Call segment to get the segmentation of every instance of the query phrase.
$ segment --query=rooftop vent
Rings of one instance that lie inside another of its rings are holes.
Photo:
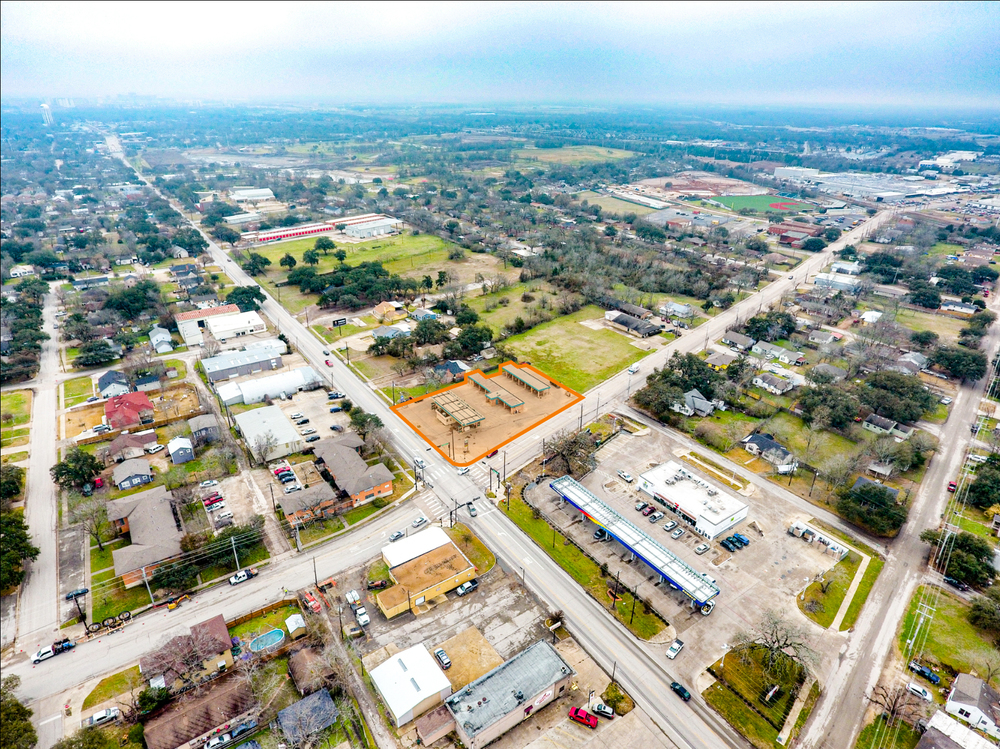
[[[713,488],[709,488],[707,492],[709,496],[714,496],[718,494],[717,490]]]

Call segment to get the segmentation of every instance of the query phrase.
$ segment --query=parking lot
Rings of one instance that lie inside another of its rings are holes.
[[[313,391],[296,393],[285,401],[278,400],[274,401],[295,426],[300,433],[309,429],[314,429],[316,435],[322,438],[336,436],[335,430],[331,430],[331,425],[336,425],[345,430],[349,427],[350,421],[348,415],[342,412],[330,413],[330,408],[340,407],[340,400],[330,400],[326,389],[321,388]],[[295,423],[304,419],[309,419],[309,423],[300,425]],[[300,418],[292,418],[296,414],[301,414]]]
[[[759,489],[748,497],[739,496],[750,505],[748,519],[723,534],[738,532],[750,538],[749,546],[731,553],[713,541],[705,555],[695,554],[695,547],[707,541],[683,523],[677,527],[688,529],[676,540],[663,528],[674,516],[669,512],[655,524],[634,509],[637,503],[651,499],[638,490],[638,476],[655,465],[677,458],[684,450],[665,435],[654,431],[639,437],[623,432],[598,451],[598,465],[581,483],[637,527],[695,569],[715,579],[720,591],[714,611],[707,617],[692,608],[686,595],[658,582],[660,577],[640,560],[629,561],[631,554],[617,540],[594,540],[596,526],[543,483],[528,494],[528,500],[600,562],[606,562],[612,577],[621,571],[621,582],[637,590],[670,622],[666,637],[680,636],[686,646],[675,662],[685,676],[694,676],[722,655],[735,632],[757,621],[764,609],[774,608],[807,625],[816,634],[812,645],[829,656],[841,645],[837,637],[820,637],[821,629],[799,613],[794,597],[817,576],[834,566],[836,559],[817,544],[808,544],[786,533],[787,527],[796,520],[806,521],[810,517]],[[636,479],[631,485],[618,476],[621,469]],[[703,475],[706,480],[719,485],[717,476]]]

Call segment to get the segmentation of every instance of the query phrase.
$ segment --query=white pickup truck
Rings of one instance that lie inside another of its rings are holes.
[[[83,721],[83,727],[98,726],[117,721],[120,715],[120,710],[116,707],[111,707],[96,713]]]
[[[259,574],[257,568],[248,568],[239,571],[229,579],[230,585],[236,585],[251,579]]]
[[[370,624],[370,619],[368,615],[365,607],[360,607],[355,610],[355,615],[359,625],[363,627]]]

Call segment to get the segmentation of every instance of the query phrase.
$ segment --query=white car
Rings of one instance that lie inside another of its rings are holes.
[[[676,639],[666,652],[666,657],[671,660],[675,659],[684,646],[684,643],[678,639]]]
[[[356,618],[360,626],[367,626],[370,622],[370,618],[367,612],[365,607],[359,607],[355,612]]]
[[[218,481],[213,479],[214,480],[209,480],[203,481],[199,484],[200,488],[208,488],[213,487],[218,485],[219,483]]]
[[[210,739],[205,745],[205,749],[215,749],[229,744],[232,740],[230,733],[226,733]]]
[[[155,445],[147,446],[144,451],[148,454],[155,454],[165,449],[164,445],[157,444]]]
[[[907,685],[908,692],[928,702],[933,702],[933,696],[927,688],[910,681]]]
[[[421,516],[412,522],[412,528],[418,528],[427,523],[428,521],[426,517]]]
[[[214,512],[220,510],[225,509],[226,505],[227,504],[223,501],[207,506],[208,513]]]
[[[633,483],[634,479],[630,474],[624,471],[620,470],[616,473],[621,479],[628,483]]]
[[[300,484],[292,484],[285,487],[284,492],[286,495],[300,490],[303,488]]]
[[[470,472],[468,467],[462,467],[464,468],[459,468],[457,472],[457,475],[462,476],[466,475]]]
[[[36,652],[31,658],[32,663],[35,664],[53,657],[56,653],[52,647],[45,647]]]
[[[302,431],[301,430],[301,435],[305,436],[308,435],[315,434],[316,430],[312,428],[308,428]]]

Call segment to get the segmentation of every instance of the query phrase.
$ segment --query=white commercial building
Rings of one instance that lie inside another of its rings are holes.
[[[240,225],[257,221],[260,221],[263,217],[261,213],[255,211],[253,212],[245,212],[229,216],[224,218],[224,223],[231,225]]]
[[[209,318],[224,316],[234,316],[239,314],[239,307],[233,303],[209,308],[192,310],[175,315],[175,319],[180,335],[188,347],[204,344],[203,330]]]
[[[209,317],[206,321],[206,325],[213,336],[220,341],[224,341],[229,338],[265,332],[267,328],[263,320],[257,312],[249,311],[232,315]]]
[[[224,352],[214,357],[202,359],[201,364],[210,382],[216,382],[237,377],[258,374],[266,370],[272,370],[281,368],[282,364],[281,356],[278,350],[270,347],[258,347],[244,351],[234,351]]]
[[[639,475],[639,489],[678,516],[680,520],[694,527],[695,531],[711,540],[720,536],[747,518],[749,505],[734,496],[694,474],[674,461],[669,461]]]
[[[450,537],[439,527],[430,527],[422,531],[399,540],[382,548],[383,558],[389,569],[399,566],[415,559],[433,550],[451,543]]]
[[[819,175],[820,170],[814,168],[794,167],[778,167],[774,169],[774,178],[779,179],[802,180]]]
[[[248,448],[253,450],[258,441],[267,438],[273,440],[274,447],[266,456],[267,461],[279,458],[301,450],[304,445],[303,438],[278,406],[268,406],[235,415],[237,427]]]
[[[389,217],[379,217],[367,222],[361,223],[354,223],[346,226],[343,233],[350,237],[359,238],[367,238],[389,234],[397,232],[402,228],[403,222],[397,219]]]
[[[230,190],[229,194],[231,198],[235,203],[273,201],[275,197],[271,189],[263,188],[237,187]]]
[[[375,687],[389,711],[397,728],[403,726],[444,701],[452,692],[451,683],[424,645],[420,644],[395,654],[379,666],[371,670],[369,674]]]
[[[314,389],[322,385],[322,378],[310,367],[301,367],[294,370],[242,382],[226,382],[215,388],[224,405],[244,404],[251,405],[265,400],[291,396],[298,391]]]

